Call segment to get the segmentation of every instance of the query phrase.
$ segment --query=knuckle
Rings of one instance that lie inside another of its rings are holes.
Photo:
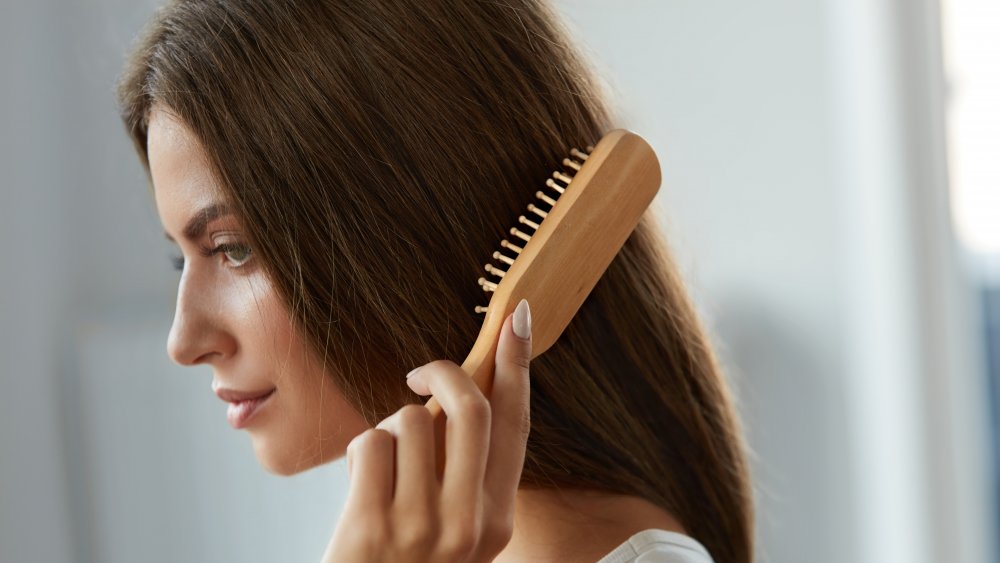
[[[454,561],[465,560],[473,553],[477,546],[478,532],[475,527],[468,524],[464,524],[454,527],[446,534],[442,536],[438,550],[447,560]]]
[[[395,414],[379,422],[373,429],[380,429],[390,431],[391,426],[395,421],[397,417]]]
[[[516,354],[511,358],[511,362],[516,366],[522,370],[523,370],[522,374],[526,376],[530,367],[530,359],[526,355],[520,354]]]
[[[355,454],[366,451],[376,450],[393,440],[393,435],[384,429],[376,428],[368,428],[349,442],[348,449],[349,453],[353,449]]]
[[[362,514],[354,515],[353,523],[350,534],[346,540],[356,550],[364,552],[371,552],[375,549],[386,544],[389,538],[388,533],[388,528],[382,519]]]
[[[380,448],[388,445],[392,445],[394,441],[394,437],[392,433],[385,429],[379,428],[372,428],[365,432],[370,434],[367,440],[369,447],[376,448]]]
[[[479,423],[488,426],[491,421],[491,410],[489,402],[482,395],[474,394],[462,395],[457,404],[458,415],[475,423]]]
[[[361,441],[361,433],[352,439],[348,444],[346,450],[346,454],[349,459],[356,455]]]
[[[462,369],[456,363],[450,360],[444,359],[437,359],[439,360],[434,360],[425,365],[425,370],[429,365],[430,369],[437,371],[440,370],[451,370],[457,368]]]
[[[431,521],[424,523],[414,523],[401,526],[397,530],[394,543],[398,545],[403,553],[425,553],[433,549],[434,545],[438,538],[439,530],[432,519]]]
[[[501,518],[493,518],[485,525],[480,541],[480,549],[485,551],[491,555],[501,552],[507,545],[510,541],[513,535],[514,523],[513,513]]]
[[[522,414],[519,418],[519,431],[521,436],[526,439],[530,436],[531,426],[531,422],[530,411],[522,413]]]
[[[421,428],[429,425],[432,421],[432,416],[429,410],[425,406],[413,404],[409,404],[402,407],[398,412],[399,420],[403,426],[409,426]]]

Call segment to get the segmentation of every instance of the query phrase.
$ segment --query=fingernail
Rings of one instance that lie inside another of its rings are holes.
[[[430,393],[425,382],[419,376],[415,376],[423,366],[415,368],[408,373],[406,377],[406,383],[411,389],[419,395],[429,395]]]
[[[523,339],[529,339],[531,336],[531,317],[530,308],[526,299],[522,299],[515,309],[513,316],[513,329],[516,335]]]

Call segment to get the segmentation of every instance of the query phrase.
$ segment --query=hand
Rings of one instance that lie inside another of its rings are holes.
[[[326,563],[387,562],[489,562],[501,552],[512,537],[515,498],[523,466],[530,425],[528,374],[531,355],[530,316],[526,300],[504,321],[497,345],[493,386],[488,400],[462,368],[449,360],[436,360],[421,367],[406,381],[419,395],[434,395],[447,417],[445,437],[435,436],[431,412],[422,405],[407,405],[352,440],[346,451],[350,486],[344,509],[322,561]],[[445,464],[440,478],[436,469],[435,440],[445,439]],[[529,336],[522,340],[512,329],[517,315],[519,332],[526,324]]]

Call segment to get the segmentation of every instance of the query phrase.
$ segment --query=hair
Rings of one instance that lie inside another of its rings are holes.
[[[483,323],[473,307],[488,300],[476,280],[502,236],[569,149],[596,143],[615,121],[596,78],[582,60],[552,8],[543,0],[455,1],[177,0],[160,7],[137,38],[117,84],[120,114],[148,175],[147,132],[150,108],[159,103],[185,122],[202,142],[220,190],[244,222],[246,236],[310,346],[347,399],[372,426],[407,403],[421,402],[399,375],[436,358],[465,359]],[[587,489],[642,497],[673,513],[719,563],[753,561],[753,506],[746,449],[734,399],[653,216],[647,211],[558,341],[531,364],[531,426],[521,484],[523,488]]]

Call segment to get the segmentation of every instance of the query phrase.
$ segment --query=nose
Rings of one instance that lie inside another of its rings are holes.
[[[191,277],[189,270],[182,274],[178,287],[175,315],[167,340],[167,352],[172,361],[180,365],[187,366],[213,362],[230,356],[235,349],[235,340],[232,335],[224,329],[225,309],[216,292],[206,287],[199,287],[196,278]]]

